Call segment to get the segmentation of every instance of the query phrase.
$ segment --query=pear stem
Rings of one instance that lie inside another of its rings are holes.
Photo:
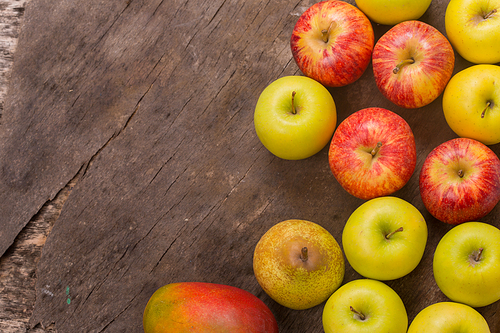
[[[494,9],[492,10],[484,16],[483,17],[484,19],[488,19],[489,18],[498,11],[496,10],[498,9]]]
[[[301,252],[300,259],[304,262],[308,260],[308,249],[307,247],[303,247],[301,250]]]
[[[393,73],[396,74],[399,72],[399,71],[404,65],[411,64],[415,63],[415,60],[411,57],[412,58],[405,59],[400,62],[393,70]]]
[[[294,90],[292,93],[291,103],[292,109],[291,113],[292,111],[292,114],[296,114],[296,109],[294,104],[294,100],[296,93]]]
[[[481,118],[484,118],[486,112],[490,107],[492,103],[491,101],[488,101],[485,108],[482,112],[481,114]]]
[[[322,38],[325,43],[327,43],[329,40],[329,36],[333,26],[334,28],[337,25],[335,21],[332,21],[329,26],[328,29],[324,29],[320,32],[322,32]]]
[[[361,320],[365,320],[366,318],[364,314],[360,312],[359,312],[356,310],[351,306],[350,305],[350,310],[353,312],[357,315],[358,315]]]
[[[460,178],[463,178],[464,176],[464,172],[461,168],[457,173]]]
[[[402,232],[403,231],[403,227],[401,227],[391,232],[385,236],[386,239],[390,239],[391,236],[398,232]]]
[[[478,262],[481,260],[481,256],[483,251],[483,248],[479,248],[479,249],[474,258],[475,261]]]
[[[378,142],[376,146],[372,149],[371,154],[373,158],[379,151],[382,146],[382,142]]]

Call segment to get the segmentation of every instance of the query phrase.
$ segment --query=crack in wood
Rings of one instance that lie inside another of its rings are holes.
[[[110,267],[101,282],[93,286],[93,287],[84,299],[78,303],[77,307],[71,309],[74,310],[69,314],[59,323],[63,326],[66,321],[70,321],[74,313],[78,313],[81,308],[86,306],[85,304],[89,298],[103,286],[114,272],[117,265],[125,256],[129,251],[130,245],[127,245],[121,254],[114,262],[112,267]],[[126,309],[122,310],[125,311]]]
[[[36,266],[42,253],[42,250],[47,238],[60,215],[65,203],[81,177],[83,166],[68,184],[61,189],[52,200],[47,201],[38,212],[23,229],[16,238],[14,242],[0,259],[0,290],[2,290],[0,296],[0,322],[4,317],[10,319],[15,318],[27,328],[29,317],[32,312],[35,301]],[[12,328],[9,324],[6,328],[0,323],[0,328],[2,332],[9,332]],[[16,300],[21,300],[21,303],[16,303]],[[9,272],[8,275],[1,272]]]
[[[113,21],[104,32],[96,41],[94,46],[91,49],[91,51],[95,51],[96,49],[96,48],[104,38],[104,37],[108,35],[108,34],[124,12],[125,12],[128,7],[129,9],[129,3],[126,3],[125,7],[122,10],[115,18]]]

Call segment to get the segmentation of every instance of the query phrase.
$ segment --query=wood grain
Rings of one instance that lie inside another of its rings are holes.
[[[304,161],[283,161],[264,150],[253,130],[253,108],[262,89],[279,76],[300,74],[292,58],[289,46],[290,33],[299,15],[315,1],[263,1],[121,0],[73,2],[62,0],[32,0],[26,10],[0,130],[0,172],[3,180],[0,191],[5,199],[0,206],[0,253],[5,253],[1,263],[13,257],[10,248],[32,217],[41,216],[54,203],[53,220],[45,228],[48,237],[36,269],[21,268],[33,277],[25,287],[29,291],[36,274],[36,303],[31,295],[24,312],[32,313],[27,330],[70,332],[141,332],[142,311],[150,295],[163,284],[181,281],[204,281],[228,284],[248,290],[263,300],[275,314],[282,332],[322,332],[321,305],[308,310],[294,311],[279,306],[264,293],[254,278],[252,268],[253,249],[262,234],[275,223],[290,218],[304,218],[323,225],[340,242],[344,222],[363,201],[351,197],[337,184],[328,166],[327,149]],[[429,227],[429,240],[422,262],[409,276],[387,283],[401,295],[411,320],[423,307],[445,299],[432,277],[432,257],[435,246],[450,226],[435,220],[425,211],[418,192],[418,172],[427,154],[440,143],[455,137],[444,121],[440,99],[419,110],[403,110],[384,99],[375,85],[372,72],[368,69],[359,81],[349,86],[330,90],[337,105],[339,122],[358,109],[370,106],[385,107],[403,116],[413,129],[417,143],[417,170],[408,184],[394,195],[409,201],[422,211]],[[434,1],[422,19],[444,32],[444,13],[447,1]],[[479,309],[494,332],[499,332],[498,303]],[[483,220],[500,227],[498,207]],[[345,282],[361,277],[347,264]],[[374,25],[377,40],[389,28],[385,26]],[[458,56],[454,72],[470,65]],[[500,147],[491,147],[498,155]],[[19,328],[27,321],[19,319]]]
[[[0,259],[0,331],[4,333],[14,333],[29,332],[33,333],[52,332],[52,328],[39,326],[30,330],[28,324],[35,302],[36,265],[39,259],[47,235],[50,231],[53,224],[59,215],[62,205],[73,184],[69,184],[51,201],[46,203],[38,213],[28,222],[26,226],[17,236],[14,242]],[[5,98],[7,94],[7,88],[11,72],[20,29],[23,21],[23,15],[28,1],[10,0],[0,1],[0,117],[3,112]]]
[[[2,114],[4,102],[7,91],[7,86],[12,66],[14,52],[17,45],[18,36],[20,24],[24,13],[26,1],[10,0],[1,0],[0,3],[0,114]]]
[[[48,226],[45,222],[49,220],[41,217],[45,214],[41,214],[32,220],[22,232],[17,236],[16,240],[4,256],[0,257],[0,331],[5,333],[22,332],[27,331],[27,324],[32,312],[35,300],[35,271],[41,252]],[[0,118],[3,113],[4,103],[18,39],[18,35],[27,1],[3,0],[0,3]],[[47,206],[46,212],[54,212],[55,210]]]

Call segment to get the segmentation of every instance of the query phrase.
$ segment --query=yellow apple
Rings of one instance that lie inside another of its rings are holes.
[[[487,322],[481,314],[473,308],[464,304],[452,302],[439,302],[426,307],[418,313],[411,323],[407,333],[427,333],[431,332],[450,333],[460,332],[463,333],[490,333]]]
[[[411,0],[356,0],[356,4],[359,9],[374,22],[385,25],[394,25],[409,20],[415,20],[419,18],[424,14],[431,4],[431,0],[417,0],[419,1]]]
[[[448,4],[445,15],[445,28],[447,36],[455,50],[467,61],[478,64],[492,64],[500,62],[500,0],[451,0]]]
[[[416,268],[423,256],[427,242],[428,232],[426,221],[418,209],[408,202],[400,198],[387,196],[373,199],[365,202],[352,213],[345,225],[342,235],[342,242],[345,255],[352,268],[363,276],[368,278],[380,280],[392,280],[400,278],[408,274]]]
[[[408,326],[408,316],[404,303],[398,294],[390,287],[384,283],[376,280],[368,279],[361,279],[348,282],[341,287],[329,298],[324,307],[322,318],[323,326],[325,333],[378,333],[376,332],[406,333]]]
[[[440,289],[450,300],[474,307],[481,307],[489,305],[500,300],[500,268],[498,264],[500,260],[500,229],[490,224],[482,222],[467,222],[457,226],[450,230],[442,237],[435,250],[433,261],[433,272],[436,283]]]
[[[320,83],[308,77],[298,75],[281,77],[270,84],[263,90],[257,101],[254,114],[254,123],[256,134],[264,146],[273,154],[283,159],[290,160],[298,160],[307,158],[317,153],[329,143],[336,126],[337,116],[335,103],[329,91]]]
[[[467,68],[454,75],[450,80],[444,92],[442,101],[443,111],[447,122],[451,129],[459,136],[477,140],[487,145],[492,145],[500,142],[500,66],[488,64],[476,65]]]
[[[301,220],[286,220],[271,227],[261,238],[257,244],[254,252],[253,267],[255,276],[262,289],[273,299],[278,303],[286,307],[297,310],[307,309],[317,305],[328,299],[331,295],[342,283],[345,271],[345,265],[343,255],[339,245],[332,235],[320,225],[309,221]]]

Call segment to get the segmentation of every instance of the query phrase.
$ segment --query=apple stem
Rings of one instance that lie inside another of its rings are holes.
[[[397,74],[402,67],[407,64],[411,64],[415,63],[415,61],[412,57],[407,59],[406,59],[402,61],[393,69],[393,73],[396,74]]]
[[[393,235],[398,232],[402,232],[403,231],[403,227],[401,227],[391,232],[384,237],[387,239],[388,239]]]
[[[308,259],[308,249],[307,247],[303,247],[301,250],[301,254],[300,257],[303,262],[307,261]]]
[[[291,103],[292,109],[292,114],[296,114],[296,108],[295,110],[294,100],[296,93],[294,90],[292,93]]]
[[[382,146],[382,142],[378,142],[376,146],[372,149],[371,154],[373,156],[375,156],[379,151]]]
[[[481,118],[484,118],[486,112],[489,107],[490,109],[490,107],[492,103],[491,101],[488,101],[485,108],[482,112],[481,114]]]
[[[462,178],[463,178],[465,174],[463,170],[461,168],[459,171],[458,169],[458,173],[457,171],[459,177]]]
[[[492,10],[484,16],[483,17],[484,19],[488,19],[489,18],[498,11],[496,10],[498,9],[494,9]]]
[[[332,21],[329,26],[328,29],[324,29],[320,32],[322,32],[322,38],[325,43],[327,43],[329,40],[329,36],[333,26],[334,28],[337,25],[335,21]]]
[[[477,263],[478,262],[481,260],[481,255],[483,251],[483,248],[479,248],[479,249],[476,254],[474,259]]]
[[[351,306],[350,305],[350,310],[353,312],[357,315],[358,315],[361,320],[365,320],[366,318],[364,314],[360,312],[359,312],[356,310]]]

